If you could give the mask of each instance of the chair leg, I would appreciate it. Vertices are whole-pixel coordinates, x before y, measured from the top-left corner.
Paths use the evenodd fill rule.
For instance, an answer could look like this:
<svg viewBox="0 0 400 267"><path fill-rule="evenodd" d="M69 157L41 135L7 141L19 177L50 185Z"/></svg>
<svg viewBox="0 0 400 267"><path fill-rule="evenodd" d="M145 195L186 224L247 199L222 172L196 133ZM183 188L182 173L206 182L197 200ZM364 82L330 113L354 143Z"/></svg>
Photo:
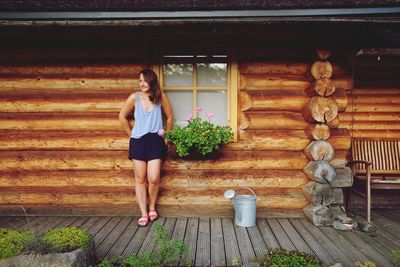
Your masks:
<svg viewBox="0 0 400 267"><path fill-rule="evenodd" d="M367 184L366 192L367 196L366 200L367 199L366 205L367 217L367 221L370 225L371 221L371 185L369 181Z"/></svg>
<svg viewBox="0 0 400 267"><path fill-rule="evenodd" d="M351 211L352 205L352 196L353 192L352 187L348 188L343 188L345 192L346 198L346 202L345 204L346 208L346 212L347 212Z"/></svg>

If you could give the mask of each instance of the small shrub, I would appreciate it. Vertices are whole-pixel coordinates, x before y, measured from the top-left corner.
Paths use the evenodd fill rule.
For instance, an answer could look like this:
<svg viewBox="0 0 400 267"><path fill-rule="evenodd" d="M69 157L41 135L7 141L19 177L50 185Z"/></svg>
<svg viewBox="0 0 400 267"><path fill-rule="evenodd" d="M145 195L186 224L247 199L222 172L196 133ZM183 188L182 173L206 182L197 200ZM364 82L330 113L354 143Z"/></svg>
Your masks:
<svg viewBox="0 0 400 267"><path fill-rule="evenodd" d="M146 251L140 253L136 256L129 257L124 260L120 259L113 261L108 260L110 259L103 259L97 267L109 267L113 266L134 267L146 267L150 266L155 267L167 266L173 264L175 260L180 260L181 258L185 261L185 265L190 265L190 259L188 255L188 247L183 241L179 240L169 240L166 230L163 226L156 222L155 225L155 230L156 232L154 240L153 238L151 253Z"/></svg>
<svg viewBox="0 0 400 267"><path fill-rule="evenodd" d="M0 260L3 259L12 257L16 256L20 254L24 251L24 244L29 242L35 238L32 232L24 230L24 231L8 229L0 228Z"/></svg>
<svg viewBox="0 0 400 267"><path fill-rule="evenodd" d="M400 252L396 250L392 250L392 254L391 254L393 258L396 265L397 266L399 267L400 265Z"/></svg>
<svg viewBox="0 0 400 267"><path fill-rule="evenodd" d="M357 261L356 263L355 261L355 266L358 267L376 267L376 264L373 262L369 261L363 262Z"/></svg>
<svg viewBox="0 0 400 267"><path fill-rule="evenodd" d="M85 249L90 245L91 239L90 234L76 227L61 227L52 230L46 233L42 238L43 242L47 245L49 252L63 252L72 251L79 248Z"/></svg>
<svg viewBox="0 0 400 267"><path fill-rule="evenodd" d="M260 266L265 267L269 266L284 267L323 267L324 265L314 256L310 254L304 252L294 251L288 251L281 249L276 249L268 252L268 253L261 262Z"/></svg>
<svg viewBox="0 0 400 267"><path fill-rule="evenodd" d="M43 237L39 237L32 233L32 231L24 230L16 230L0 228L0 259L10 258L21 254L32 253L39 254L43 254L57 252L68 252L80 248L86 249L90 245L91 237L88 233L75 227L60 227L62 228L57 228L46 233Z"/></svg>

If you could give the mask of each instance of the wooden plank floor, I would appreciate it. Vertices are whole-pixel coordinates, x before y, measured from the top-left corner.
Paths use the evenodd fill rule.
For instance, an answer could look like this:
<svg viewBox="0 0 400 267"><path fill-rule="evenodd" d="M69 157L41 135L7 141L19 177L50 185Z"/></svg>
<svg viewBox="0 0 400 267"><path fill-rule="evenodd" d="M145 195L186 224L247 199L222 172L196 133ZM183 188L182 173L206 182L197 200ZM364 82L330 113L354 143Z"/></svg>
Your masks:
<svg viewBox="0 0 400 267"><path fill-rule="evenodd" d="M262 258L266 251L279 247L291 250L298 250L313 254L326 264L330 265L339 262L346 266L353 266L356 261L373 261L379 266L396 266L390 254L392 250L400 250L400 210L374 210L372 219L378 231L368 234L358 231L345 232L336 230L330 227L315 227L307 219L301 218L279 219L270 218L257 220L257 226L249 228L236 227L232 218L209 218L205 217L197 218L159 218L158 223L163 224L170 238L183 240L188 244L192 266L231 266L233 261L238 261L244 265L250 263L257 258ZM96 248L96 254L99 259L106 257L111 258L134 255L151 248L151 241L155 236L154 224L150 223L148 227L137 227L137 217L83 217L75 216L65 217L55 216L29 217L29 224L25 217L13 217L1 216L0 221L0 227L13 228L31 228L40 233L59 226L76 226L86 230L94 237ZM174 265L180 265L179 259Z"/></svg>

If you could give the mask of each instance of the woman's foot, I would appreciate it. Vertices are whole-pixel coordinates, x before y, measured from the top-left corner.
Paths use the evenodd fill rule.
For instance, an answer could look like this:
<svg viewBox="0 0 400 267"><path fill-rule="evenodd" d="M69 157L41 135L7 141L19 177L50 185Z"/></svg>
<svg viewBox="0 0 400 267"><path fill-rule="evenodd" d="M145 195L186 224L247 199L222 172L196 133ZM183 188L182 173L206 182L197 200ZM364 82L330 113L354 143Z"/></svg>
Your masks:
<svg viewBox="0 0 400 267"><path fill-rule="evenodd" d="M157 214L156 210L150 210L149 213L149 217L150 221L154 221L158 219L158 212Z"/></svg>
<svg viewBox="0 0 400 267"><path fill-rule="evenodd" d="M142 216L138 221L138 225L142 227L148 226L147 225L149 221L149 217L147 214L146 216Z"/></svg>

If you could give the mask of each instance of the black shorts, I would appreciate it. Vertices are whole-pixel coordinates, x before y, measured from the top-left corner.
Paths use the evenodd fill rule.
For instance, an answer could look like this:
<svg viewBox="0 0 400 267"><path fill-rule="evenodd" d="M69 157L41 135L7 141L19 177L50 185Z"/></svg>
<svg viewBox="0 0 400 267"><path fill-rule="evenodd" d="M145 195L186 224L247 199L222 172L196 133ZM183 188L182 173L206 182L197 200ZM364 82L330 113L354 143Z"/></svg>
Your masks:
<svg viewBox="0 0 400 267"><path fill-rule="evenodd" d="M131 160L136 159L134 160L148 161L156 159L164 159L167 154L167 148L163 138L156 133L148 133L138 139L134 138L130 138L129 149L129 159Z"/></svg>

